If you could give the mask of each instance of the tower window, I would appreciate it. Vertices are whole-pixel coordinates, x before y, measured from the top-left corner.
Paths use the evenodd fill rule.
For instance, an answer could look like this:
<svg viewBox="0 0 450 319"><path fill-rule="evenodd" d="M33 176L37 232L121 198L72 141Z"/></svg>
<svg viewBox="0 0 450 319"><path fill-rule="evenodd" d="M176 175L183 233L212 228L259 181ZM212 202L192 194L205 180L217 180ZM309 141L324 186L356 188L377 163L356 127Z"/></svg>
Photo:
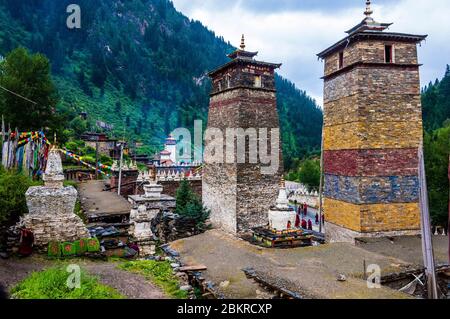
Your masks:
<svg viewBox="0 0 450 319"><path fill-rule="evenodd" d="M391 45L385 45L385 63L393 63L393 46Z"/></svg>
<svg viewBox="0 0 450 319"><path fill-rule="evenodd" d="M339 58L338 67L340 69L342 69L344 64L344 52L340 52L339 54Z"/></svg>
<svg viewBox="0 0 450 319"><path fill-rule="evenodd" d="M226 80L227 88L230 88L231 86L231 77L229 74L226 76Z"/></svg>
<svg viewBox="0 0 450 319"><path fill-rule="evenodd" d="M262 86L262 82L261 77L262 76L258 75L256 77L255 75L254 82L254 87L261 88Z"/></svg>

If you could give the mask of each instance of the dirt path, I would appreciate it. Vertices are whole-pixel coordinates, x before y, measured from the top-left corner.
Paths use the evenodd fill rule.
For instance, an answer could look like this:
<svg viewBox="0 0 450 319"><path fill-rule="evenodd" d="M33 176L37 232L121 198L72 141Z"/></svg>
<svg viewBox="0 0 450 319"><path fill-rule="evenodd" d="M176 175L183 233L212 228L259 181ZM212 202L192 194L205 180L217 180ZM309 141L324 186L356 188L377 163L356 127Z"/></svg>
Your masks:
<svg viewBox="0 0 450 319"><path fill-rule="evenodd" d="M79 184L78 189L82 207L87 215L111 215L129 213L132 205L124 198L113 192L103 191L104 183L103 181L87 181Z"/></svg>
<svg viewBox="0 0 450 319"><path fill-rule="evenodd" d="M118 263L112 262L95 262L78 259L66 262L76 264L89 273L99 278L100 282L116 289L122 294L128 298L133 299L164 299L168 298L162 291L162 290L147 280L141 275L128 272L117 268ZM0 289L2 288L8 292L11 288L31 274L34 271L40 271L47 268L63 264L60 262L47 260L38 256L35 256L21 259L17 258L11 258L6 260L0 259Z"/></svg>
<svg viewBox="0 0 450 319"><path fill-rule="evenodd" d="M393 257L380 255L349 244L336 244L313 247L286 249L267 249L258 247L217 230L212 230L203 234L174 242L170 246L180 253L184 262L188 264L204 264L208 269L201 274L216 285L217 290L227 298L257 298L259 286L255 284L253 280L247 279L242 269L250 267L267 277L282 282L282 286L298 293L306 298L361 298L366 299L389 298L408 298L409 296L385 287L378 289L368 289L367 284L362 278L363 262L380 265L382 272L400 271L408 267L408 263ZM335 280L340 273L347 276L345 283ZM224 282L230 283L225 287L219 285Z"/></svg>
<svg viewBox="0 0 450 319"><path fill-rule="evenodd" d="M168 297L155 285L147 280L141 275L122 270L117 268L117 263L95 263L91 264L88 264L83 267L85 269L91 274L98 277L102 283L114 288L126 296L131 299L167 299Z"/></svg>

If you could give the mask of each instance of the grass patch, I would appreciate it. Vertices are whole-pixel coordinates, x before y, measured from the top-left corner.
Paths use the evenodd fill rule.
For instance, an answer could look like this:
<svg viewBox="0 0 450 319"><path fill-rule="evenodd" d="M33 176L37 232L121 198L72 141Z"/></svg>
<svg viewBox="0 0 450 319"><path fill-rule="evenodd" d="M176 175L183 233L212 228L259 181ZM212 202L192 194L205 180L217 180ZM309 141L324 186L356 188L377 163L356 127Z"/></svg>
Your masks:
<svg viewBox="0 0 450 319"><path fill-rule="evenodd" d="M72 289L67 286L67 282L68 276L72 274L68 272L62 267L55 267L39 272L34 272L28 277L17 285L11 289L12 298L21 299L121 299L125 297L111 287L104 285L98 282L97 278L91 276L81 271L81 287Z"/></svg>
<svg viewBox="0 0 450 319"><path fill-rule="evenodd" d="M151 281L161 288L166 294L173 298L178 299L187 299L188 295L188 292L179 289L179 281L177 277L172 273L173 270L168 261L157 261L149 260L147 261L130 261L119 265L119 268L144 275L147 279Z"/></svg>

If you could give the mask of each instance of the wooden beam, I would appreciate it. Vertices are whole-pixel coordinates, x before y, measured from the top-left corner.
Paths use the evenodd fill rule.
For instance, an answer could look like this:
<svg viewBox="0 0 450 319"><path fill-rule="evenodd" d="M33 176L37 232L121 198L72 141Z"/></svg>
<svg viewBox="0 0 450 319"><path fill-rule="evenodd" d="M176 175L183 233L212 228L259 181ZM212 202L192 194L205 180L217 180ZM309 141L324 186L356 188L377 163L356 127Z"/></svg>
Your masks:
<svg viewBox="0 0 450 319"><path fill-rule="evenodd" d="M197 271L200 271L207 270L207 267L203 265L195 265L191 266L187 266L181 267L179 269L180 272Z"/></svg>

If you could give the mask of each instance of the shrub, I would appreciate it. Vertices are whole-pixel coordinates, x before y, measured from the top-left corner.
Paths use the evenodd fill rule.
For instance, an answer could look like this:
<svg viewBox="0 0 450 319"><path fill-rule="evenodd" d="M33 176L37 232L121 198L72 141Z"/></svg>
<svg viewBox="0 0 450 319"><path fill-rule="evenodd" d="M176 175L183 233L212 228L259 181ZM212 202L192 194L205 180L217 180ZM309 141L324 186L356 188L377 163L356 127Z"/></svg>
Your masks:
<svg viewBox="0 0 450 319"><path fill-rule="evenodd" d="M30 186L42 184L39 182L34 182L29 178L15 171L8 171L0 168L0 224L9 224L18 220L19 217L28 212L25 196L25 193Z"/></svg>
<svg viewBox="0 0 450 319"><path fill-rule="evenodd" d="M202 205L201 200L193 191L189 184L188 180L183 180L180 185L176 193L176 211L180 216L184 216L192 218L196 221L197 227L201 229L204 228L206 220L209 218L210 212Z"/></svg>
<svg viewBox="0 0 450 319"><path fill-rule="evenodd" d="M72 289L67 286L67 280L70 273L61 267L55 267L39 272L33 272L30 276L14 287L11 291L13 298L24 299L122 299L124 297L114 289L108 286L99 283L97 278L90 276L81 271L81 287Z"/></svg>
<svg viewBox="0 0 450 319"><path fill-rule="evenodd" d="M298 175L300 182L307 186L310 191L313 189L317 189L319 188L320 178L320 161L316 160L306 160L301 164L300 169Z"/></svg>

